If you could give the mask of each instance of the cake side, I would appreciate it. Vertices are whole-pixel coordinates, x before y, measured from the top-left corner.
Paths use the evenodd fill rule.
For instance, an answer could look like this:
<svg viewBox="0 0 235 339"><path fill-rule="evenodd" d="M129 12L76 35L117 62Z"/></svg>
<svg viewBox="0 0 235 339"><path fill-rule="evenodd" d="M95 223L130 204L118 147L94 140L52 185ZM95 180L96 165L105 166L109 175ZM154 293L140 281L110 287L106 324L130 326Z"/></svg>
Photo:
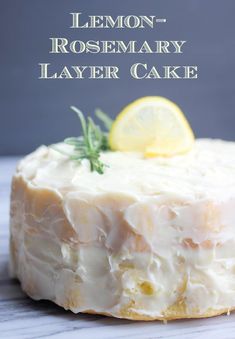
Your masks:
<svg viewBox="0 0 235 339"><path fill-rule="evenodd" d="M95 173L89 173L85 162L78 168L61 155L45 147L41 148L21 162L13 179L11 203L11 238L12 272L21 282L23 288L33 299L48 299L74 312L91 312L132 319L169 319L210 316L228 311L235 307L235 257L233 251L235 239L235 173L234 144L216 141L202 140L197 142L194 150L186 155L169 159L162 158L145 160L138 154L126 154L112 153L104 155L104 160L109 166L102 177ZM218 149L223 149L223 160L219 156Z"/></svg>

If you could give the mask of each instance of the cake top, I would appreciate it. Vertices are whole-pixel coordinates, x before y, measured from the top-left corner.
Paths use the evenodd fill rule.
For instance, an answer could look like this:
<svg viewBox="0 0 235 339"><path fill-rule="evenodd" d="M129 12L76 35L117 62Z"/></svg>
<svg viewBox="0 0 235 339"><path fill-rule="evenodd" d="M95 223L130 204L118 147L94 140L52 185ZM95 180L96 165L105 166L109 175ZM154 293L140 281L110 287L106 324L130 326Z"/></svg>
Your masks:
<svg viewBox="0 0 235 339"><path fill-rule="evenodd" d="M167 157L144 158L143 153L125 152L105 152L101 154L101 159L107 166L103 175L96 172L91 172L88 160L84 159L80 165L75 162L68 159L67 156L57 152L49 147L42 146L22 160L18 166L17 175L21 175L32 185L39 188L48 188L56 190L63 195L67 192L75 191L80 192L88 192L92 194L96 194L108 192L121 192L134 195L149 196L161 196L168 195L190 199L201 199L213 196L221 199L229 197L235 190L235 143L217 140L205 139L197 139L191 151L186 154L167 158ZM61 144L57 146L68 152L72 146Z"/></svg>

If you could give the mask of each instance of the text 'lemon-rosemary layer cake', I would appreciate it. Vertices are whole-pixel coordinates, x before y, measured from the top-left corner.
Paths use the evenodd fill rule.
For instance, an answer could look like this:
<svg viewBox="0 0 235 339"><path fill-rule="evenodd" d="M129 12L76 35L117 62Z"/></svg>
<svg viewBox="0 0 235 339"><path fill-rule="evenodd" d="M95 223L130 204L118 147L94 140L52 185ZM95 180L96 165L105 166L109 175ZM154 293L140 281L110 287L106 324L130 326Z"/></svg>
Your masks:
<svg viewBox="0 0 235 339"><path fill-rule="evenodd" d="M179 156L145 158L141 152L113 152L109 151L101 153L100 158L106 166L103 175L91 170L87 158L78 164L50 147L43 146L21 161L13 178L11 201L11 274L20 280L23 290L34 299L48 299L65 308L76 312L106 314L122 318L147 320L213 316L231 310L235 307L235 143L215 140L199 139L188 153ZM60 150L68 153L72 146L59 143Z"/></svg>

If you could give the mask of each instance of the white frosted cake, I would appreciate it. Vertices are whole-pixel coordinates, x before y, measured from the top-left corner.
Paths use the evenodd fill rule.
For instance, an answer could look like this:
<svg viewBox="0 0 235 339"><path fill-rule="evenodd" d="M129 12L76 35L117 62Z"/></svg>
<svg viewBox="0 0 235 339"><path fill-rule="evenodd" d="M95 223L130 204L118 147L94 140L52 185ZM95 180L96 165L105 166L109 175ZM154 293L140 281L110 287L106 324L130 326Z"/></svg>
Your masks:
<svg viewBox="0 0 235 339"><path fill-rule="evenodd" d="M76 313L80 312L104 314L122 318L147 320L213 316L232 310L235 306L235 143L207 139L196 141L192 150L184 155L167 158L160 157L145 159L141 153L107 152L101 154L101 158L107 166L103 175L90 171L88 161L84 159L79 166L65 156L46 146L41 147L21 161L13 178L11 201L11 274L20 280L23 290L34 299L48 299L63 307ZM66 152L71 146L60 144Z"/></svg>

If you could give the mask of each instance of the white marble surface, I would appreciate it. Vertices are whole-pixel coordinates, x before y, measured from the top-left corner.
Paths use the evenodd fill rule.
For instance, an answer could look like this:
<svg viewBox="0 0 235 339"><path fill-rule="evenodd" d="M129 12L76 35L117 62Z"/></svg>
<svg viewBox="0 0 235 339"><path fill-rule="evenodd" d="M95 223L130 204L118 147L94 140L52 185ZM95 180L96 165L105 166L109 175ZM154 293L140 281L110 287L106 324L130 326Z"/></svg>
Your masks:
<svg viewBox="0 0 235 339"><path fill-rule="evenodd" d="M85 314L76 315L71 312L62 309L50 302L44 301L35 302L28 298L21 290L18 282L14 280L9 279L7 267L8 263L8 250L9 194L11 177L14 170L17 159L15 158L2 157L0 160L0 339L17 338L59 338L105 339L120 338L150 339L171 338L190 339L197 338L216 339L235 338L235 313L228 316L221 316L209 319L190 320L169 322L166 324L159 322L134 322L110 318L102 316L84 315Z"/></svg>

